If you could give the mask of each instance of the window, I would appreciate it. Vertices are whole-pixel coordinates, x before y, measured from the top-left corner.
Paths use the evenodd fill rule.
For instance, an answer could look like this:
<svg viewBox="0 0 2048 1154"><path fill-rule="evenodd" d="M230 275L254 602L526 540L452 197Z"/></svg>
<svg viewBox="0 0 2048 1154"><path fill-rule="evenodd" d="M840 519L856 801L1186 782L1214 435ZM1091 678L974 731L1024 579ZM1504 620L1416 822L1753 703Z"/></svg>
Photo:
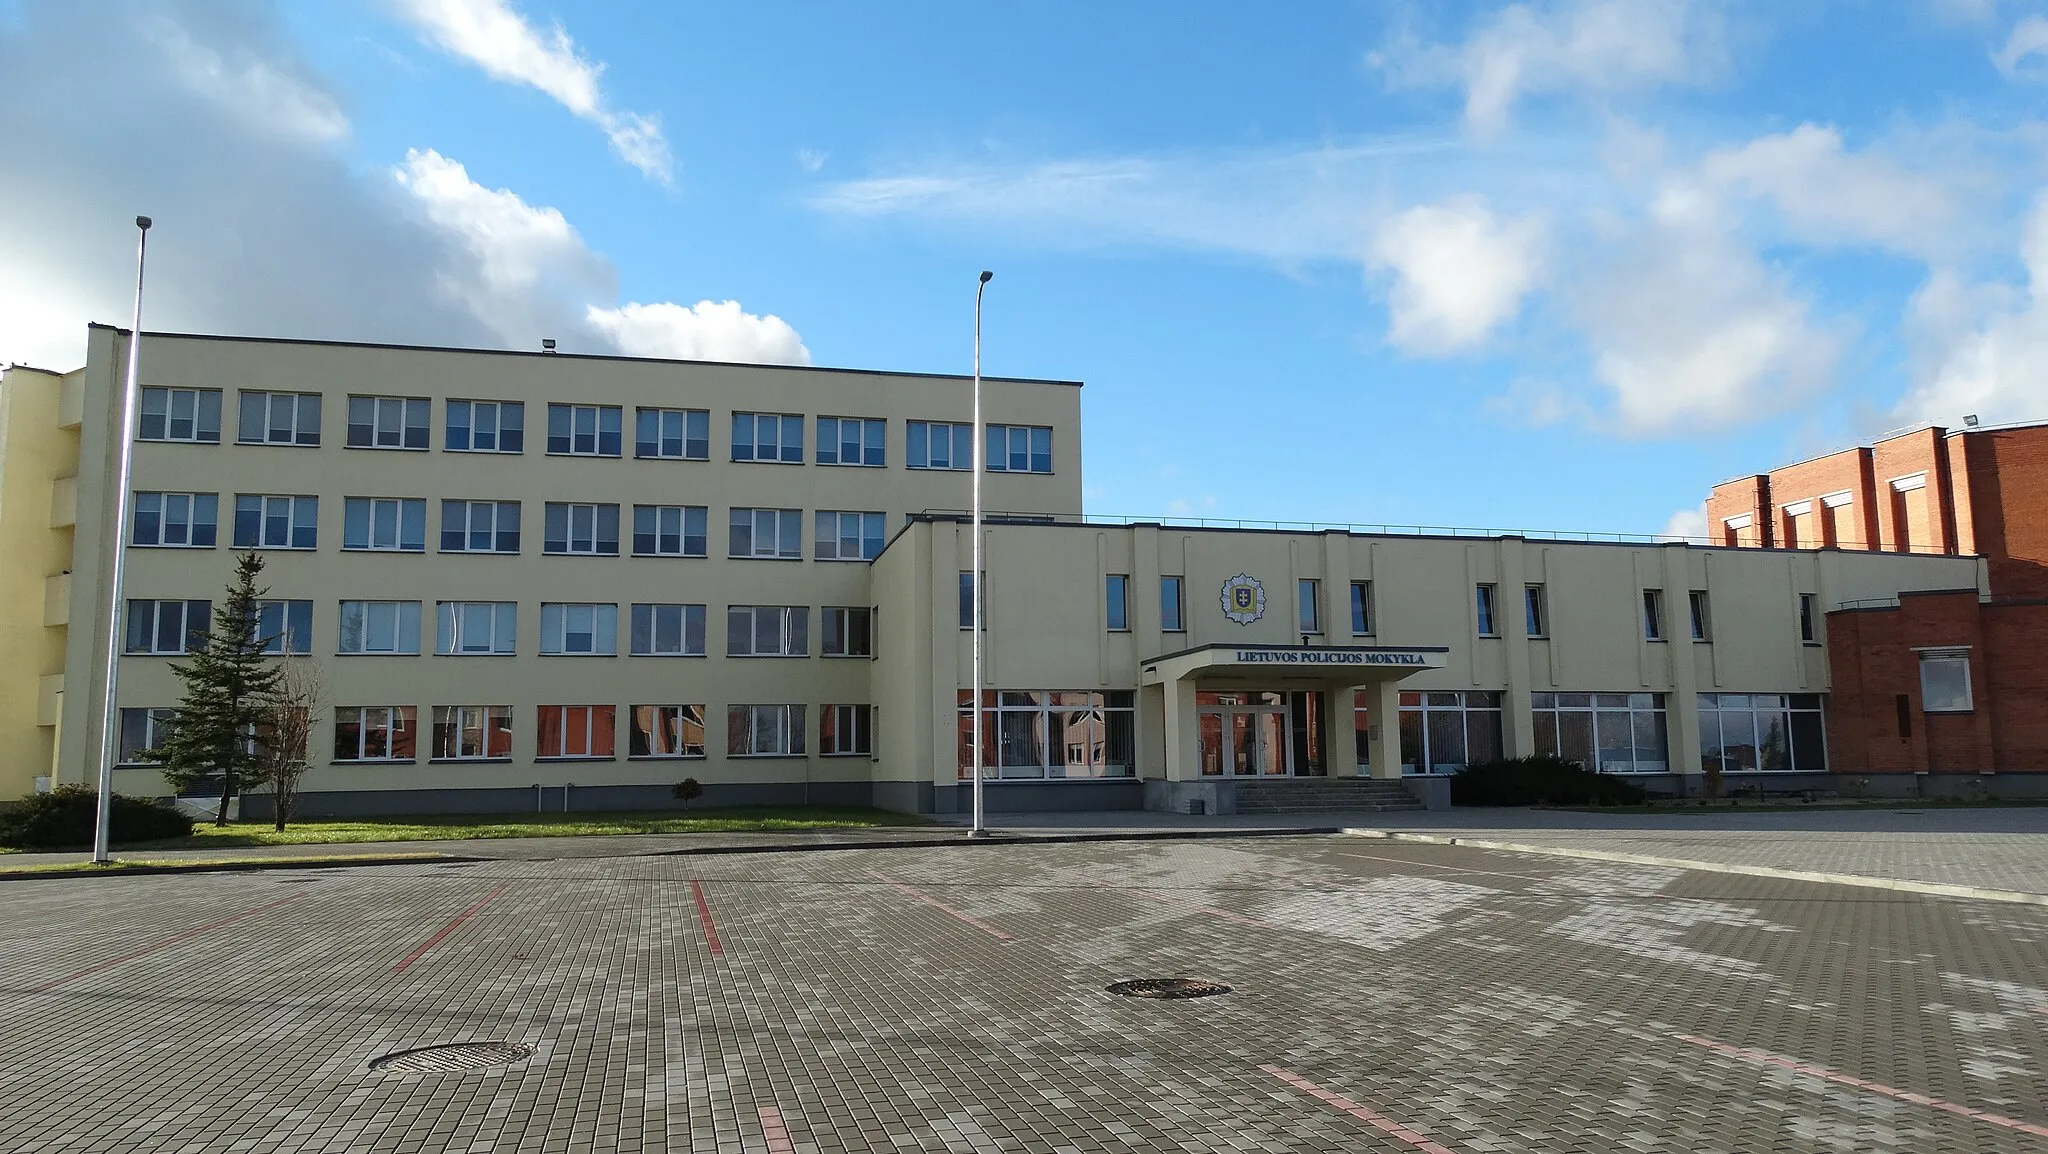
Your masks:
<svg viewBox="0 0 2048 1154"><path fill-rule="evenodd" d="M615 504L591 504L547 502L544 507L544 553L562 555L584 555L617 556L619 552L619 506Z"/></svg>
<svg viewBox="0 0 2048 1154"><path fill-rule="evenodd" d="M1185 630L1183 605L1183 576L1162 576L1160 580L1161 632L1181 632Z"/></svg>
<svg viewBox="0 0 2048 1154"><path fill-rule="evenodd" d="M136 546L159 547L212 548L216 544L217 523L217 493L138 492L134 494L131 543Z"/></svg>
<svg viewBox="0 0 2048 1154"><path fill-rule="evenodd" d="M708 460L708 437L709 411L701 410L638 408L636 412L636 457L696 460Z"/></svg>
<svg viewBox="0 0 2048 1154"><path fill-rule="evenodd" d="M122 708L119 713L120 723L120 746L116 763L127 765L154 764L143 760L143 753L159 748L169 735L169 727L174 723L177 710L171 708Z"/></svg>
<svg viewBox="0 0 2048 1154"><path fill-rule="evenodd" d="M520 552L520 501L484 501L442 500L441 552L516 553Z"/></svg>
<svg viewBox="0 0 2048 1154"><path fill-rule="evenodd" d="M446 401L445 449L449 451L517 454L523 452L523 402L455 400Z"/></svg>
<svg viewBox="0 0 2048 1154"><path fill-rule="evenodd" d="M1480 636L1497 636L1495 617L1495 598L1496 586L1489 584L1477 584L1475 604L1477 631Z"/></svg>
<svg viewBox="0 0 2048 1154"><path fill-rule="evenodd" d="M958 627L963 630L973 628L975 613L975 592L973 576L969 571L960 571L958 579ZM984 627L986 605L983 609Z"/></svg>
<svg viewBox="0 0 2048 1154"><path fill-rule="evenodd" d="M1540 638L1547 636L1547 622L1545 588L1540 584L1525 585L1525 630L1527 637Z"/></svg>
<svg viewBox="0 0 2048 1154"><path fill-rule="evenodd" d="M728 708L728 756L799 756L805 753L805 705L733 705Z"/></svg>
<svg viewBox="0 0 2048 1154"><path fill-rule="evenodd" d="M127 624L124 651L131 654L182 654L203 646L211 627L211 602L207 600L128 600L127 605Z"/></svg>
<svg viewBox="0 0 2048 1154"><path fill-rule="evenodd" d="M818 417L817 461L821 464L872 466L885 466L886 421L877 419Z"/></svg>
<svg viewBox="0 0 2048 1154"><path fill-rule="evenodd" d="M538 708L536 757L542 759L560 758L609 760L614 757L616 712L613 705L545 705Z"/></svg>
<svg viewBox="0 0 2048 1154"><path fill-rule="evenodd" d="M1319 613L1320 581L1312 579L1301 579L1297 581L1298 631L1303 634L1321 634Z"/></svg>
<svg viewBox="0 0 2048 1154"><path fill-rule="evenodd" d="M1703 769L1718 766L1722 772L1760 771L1796 771L1823 772L1827 769L1821 699L1819 694L1703 694L1698 695Z"/></svg>
<svg viewBox="0 0 2048 1154"><path fill-rule="evenodd" d="M1665 639L1662 591L1657 589L1644 589L1642 593L1643 621L1643 635L1646 640L1660 641Z"/></svg>
<svg viewBox="0 0 2048 1154"><path fill-rule="evenodd" d="M272 655L302 655L311 653L312 600L262 600L257 603L257 637L263 641L263 652Z"/></svg>
<svg viewBox="0 0 2048 1154"><path fill-rule="evenodd" d="M541 627L540 652L545 655L616 655L617 605L607 603L543 603L541 607Z"/></svg>
<svg viewBox="0 0 2048 1154"><path fill-rule="evenodd" d="M437 636L436 653L443 655L505 655L516 653L516 602L466 602L445 601L437 603Z"/></svg>
<svg viewBox="0 0 2048 1154"><path fill-rule="evenodd" d="M344 503L344 550L424 552L425 547L426 500L418 498L379 498L347 497Z"/></svg>
<svg viewBox="0 0 2048 1154"><path fill-rule="evenodd" d="M983 695L984 768L987 776L1008 779L1069 779L1124 778L1133 777L1134 693L1130 691L1046 691L988 690ZM957 753L959 777L971 780L973 761L971 691L961 690L957 696Z"/></svg>
<svg viewBox="0 0 2048 1154"><path fill-rule="evenodd" d="M1051 427L986 425L987 471L1022 472L1048 474L1052 472Z"/></svg>
<svg viewBox="0 0 2048 1154"><path fill-rule="evenodd" d="M1351 582L1351 611L1352 633L1359 636L1370 635L1374 632L1372 617L1372 587L1369 581Z"/></svg>
<svg viewBox="0 0 2048 1154"><path fill-rule="evenodd" d="M732 416L731 460L736 461L753 461L801 464L803 460L804 418L798 415L767 414L736 412Z"/></svg>
<svg viewBox="0 0 2048 1154"><path fill-rule="evenodd" d="M867 705L825 705L821 712L820 753L824 756L867 756L872 754L872 708Z"/></svg>
<svg viewBox="0 0 2048 1154"><path fill-rule="evenodd" d="M408 449L427 450L430 446L431 406L427 398L351 395L348 399L348 415L345 443L350 448Z"/></svg>
<svg viewBox="0 0 2048 1154"><path fill-rule="evenodd" d="M971 470L973 458L973 426L969 424L917 421L908 421L907 426L906 466L913 469Z"/></svg>
<svg viewBox="0 0 2048 1154"><path fill-rule="evenodd" d="M246 444L275 444L316 446L320 444L321 396L317 394L242 390L239 395L239 419L238 442Z"/></svg>
<svg viewBox="0 0 2048 1154"><path fill-rule="evenodd" d="M417 655L420 651L420 625L421 603L417 601L344 601L340 603L339 652L346 654L390 654Z"/></svg>
<svg viewBox="0 0 2048 1154"><path fill-rule="evenodd" d="M1604 773L1669 773L1665 695L1650 693L1537 693L1531 694L1536 754L1577 762L1580 766Z"/></svg>
<svg viewBox="0 0 2048 1154"><path fill-rule="evenodd" d="M728 656L808 656L808 607L732 605L728 607Z"/></svg>
<svg viewBox="0 0 2048 1154"><path fill-rule="evenodd" d="M158 387L147 387L141 390L141 411L137 435L139 440L208 443L219 443L222 395L220 390Z"/></svg>
<svg viewBox="0 0 2048 1154"><path fill-rule="evenodd" d="M705 557L707 552L707 508L702 506L673 506L635 505L633 513L633 553L637 556Z"/></svg>
<svg viewBox="0 0 2048 1154"><path fill-rule="evenodd" d="M237 494L231 540L236 548L315 549L317 539L318 497L312 496Z"/></svg>
<svg viewBox="0 0 2048 1154"><path fill-rule="evenodd" d="M511 710L509 706L435 706L433 713L434 720L432 758L438 761L506 759L510 757L512 740Z"/></svg>
<svg viewBox="0 0 2048 1154"><path fill-rule="evenodd" d="M705 606L698 604L634 604L631 609L630 653L639 656L705 656Z"/></svg>
<svg viewBox="0 0 2048 1154"><path fill-rule="evenodd" d="M732 508L729 517L729 556L735 558L801 559L801 509Z"/></svg>
<svg viewBox="0 0 2048 1154"><path fill-rule="evenodd" d="M827 607L821 610L822 639L820 652L825 656L856 657L872 657L872 610L868 608L846 607Z"/></svg>
<svg viewBox="0 0 2048 1154"><path fill-rule="evenodd" d="M1404 774L1443 774L1459 772L1468 765L1498 761L1502 755L1502 730L1501 693L1494 691L1467 691L1459 692L1404 692L1400 694L1400 721Z"/></svg>
<svg viewBox="0 0 2048 1154"><path fill-rule="evenodd" d="M630 709L631 724L629 756L633 758L701 758L705 756L704 705L634 705Z"/></svg>
<svg viewBox="0 0 2048 1154"><path fill-rule="evenodd" d="M372 761L412 761L416 754L416 709L412 706L358 706L337 708L335 712L334 747L333 760L339 762Z"/></svg>
<svg viewBox="0 0 2048 1154"><path fill-rule="evenodd" d="M1110 574L1105 576L1105 625L1109 631L1129 631L1128 605L1129 576L1120 574Z"/></svg>
<svg viewBox="0 0 2048 1154"><path fill-rule="evenodd" d="M547 454L621 457L621 435L622 409L618 406L575 405L552 403L548 405Z"/></svg>
<svg viewBox="0 0 2048 1154"><path fill-rule="evenodd" d="M870 560L880 555L885 543L886 518L884 513L820 510L815 513L815 557L819 560L840 560L847 561Z"/></svg>
<svg viewBox="0 0 2048 1154"><path fill-rule="evenodd" d="M1816 594L1800 593L1798 606L1801 641L1810 644L1818 644L1818 598Z"/></svg>
<svg viewBox="0 0 2048 1154"><path fill-rule="evenodd" d="M1922 707L1925 712L1972 712L1973 703L1968 648L1943 648L1919 650Z"/></svg>
<svg viewBox="0 0 2048 1154"><path fill-rule="evenodd" d="M1690 633L1693 640L1703 642L1711 640L1711 618L1708 591L1694 590L1689 592Z"/></svg>

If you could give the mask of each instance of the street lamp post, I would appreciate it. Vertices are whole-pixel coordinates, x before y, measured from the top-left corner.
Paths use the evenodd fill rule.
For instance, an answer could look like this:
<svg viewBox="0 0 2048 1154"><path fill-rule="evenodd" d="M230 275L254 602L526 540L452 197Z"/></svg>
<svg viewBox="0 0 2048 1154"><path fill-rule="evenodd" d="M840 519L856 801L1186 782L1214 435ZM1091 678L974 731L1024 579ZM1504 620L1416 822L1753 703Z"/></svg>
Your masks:
<svg viewBox="0 0 2048 1154"><path fill-rule="evenodd" d="M972 837L990 836L984 822L983 671L984 648L983 529L982 487L986 449L980 369L982 297L994 273L984 270L979 274L975 302L973 380L973 428L971 534L971 635L972 782Z"/></svg>
<svg viewBox="0 0 2048 1154"><path fill-rule="evenodd" d="M94 864L109 864L111 802L114 766L119 754L120 728L116 702L125 555L125 538L130 498L133 438L139 392L138 383L144 266L147 232L153 223L148 216L135 217L138 232L137 281L120 420L117 430L117 465L111 539L111 560L107 598L104 695L101 720L103 741L99 769L93 857Z"/></svg>

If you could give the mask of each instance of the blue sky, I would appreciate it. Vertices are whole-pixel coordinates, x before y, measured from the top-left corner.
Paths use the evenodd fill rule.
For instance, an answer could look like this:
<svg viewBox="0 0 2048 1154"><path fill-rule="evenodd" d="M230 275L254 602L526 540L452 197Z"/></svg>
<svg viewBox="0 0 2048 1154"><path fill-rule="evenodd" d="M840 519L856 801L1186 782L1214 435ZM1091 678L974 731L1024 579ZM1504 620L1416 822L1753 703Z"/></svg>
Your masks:
<svg viewBox="0 0 2048 1154"><path fill-rule="evenodd" d="M1668 0L1303 5L1271 10L1222 3L754 5L497 0L107 0L0 0L0 136L13 142L0 185L1 358L70 368L86 320L123 322L133 212L153 213L151 327L529 348L551 335L566 349L965 372L975 273L991 267L984 364L990 373L1084 379L1086 501L1092 513L1649 532L1699 530L1695 509L1712 482L1923 420L2048 418L2048 314L2032 278L2048 287L2048 210L2042 209L2048 6L1988 0L1713 4Z"/></svg>

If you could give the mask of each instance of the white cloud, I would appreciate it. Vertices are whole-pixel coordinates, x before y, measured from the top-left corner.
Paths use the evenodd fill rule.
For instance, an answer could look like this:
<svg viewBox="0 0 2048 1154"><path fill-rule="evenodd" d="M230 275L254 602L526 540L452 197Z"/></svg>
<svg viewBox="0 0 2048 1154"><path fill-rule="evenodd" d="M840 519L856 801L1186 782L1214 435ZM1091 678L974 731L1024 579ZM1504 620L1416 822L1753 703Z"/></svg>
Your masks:
<svg viewBox="0 0 2048 1154"><path fill-rule="evenodd" d="M1703 179L1718 187L1771 202L1803 241L1827 243L1876 244L1915 254L1933 250L1952 224L1956 208L1952 192L1941 179L1907 169L1871 151L1845 152L1838 130L1804 124L1790 132L1759 137L1740 146L1709 152L1698 165Z"/></svg>
<svg viewBox="0 0 2048 1154"><path fill-rule="evenodd" d="M795 330L776 315L761 316L745 312L737 301L702 301L688 307L669 302L651 304L629 303L617 308L588 307L586 321L627 355L695 360L709 360L766 364L810 364L810 353Z"/></svg>
<svg viewBox="0 0 2048 1154"><path fill-rule="evenodd" d="M1678 510L1672 514L1659 537L1670 540L1700 542L1709 539L1709 523L1704 506Z"/></svg>
<svg viewBox="0 0 2048 1154"><path fill-rule="evenodd" d="M797 153L797 160L799 164L805 171L815 173L822 168L829 156L827 152L805 148L800 148Z"/></svg>
<svg viewBox="0 0 2048 1154"><path fill-rule="evenodd" d="M1895 415L1905 420L1956 424L1964 414L1977 414L1988 422L2039 418L2048 412L2048 193L2036 201L2021 238L2020 257L2027 276L2024 291L1998 284L1970 285L1948 270L1938 270L1912 300L1909 317L1914 333L1930 349L1915 386L1899 405Z"/></svg>
<svg viewBox="0 0 2048 1154"><path fill-rule="evenodd" d="M2033 80L2048 78L2048 63L2039 58L2048 50L2048 19L2038 15L2030 15L2017 22L2000 50L1992 54L1992 59L2001 72L2012 79Z"/></svg>
<svg viewBox="0 0 2048 1154"><path fill-rule="evenodd" d="M1542 225L1532 217L1504 220L1491 211L1482 197L1466 194L1436 204L1413 207L1382 220L1372 244L1370 265L1393 273L1395 280L1390 296L1390 342L1412 354L1443 354L1477 347L1494 327L1514 316L1524 295L1533 287L1541 267Z"/></svg>
<svg viewBox="0 0 2048 1154"><path fill-rule="evenodd" d="M1417 87L1458 86L1465 90L1465 121L1472 130L1486 135L1505 129L1515 103L1530 95L1578 92L1609 95L1672 83L1697 82L1716 70L1721 53L1719 20L1711 9L1683 0L1564 0L1550 5L1512 4L1496 13L1461 45L1426 44L1410 39L1393 43L1370 57L1398 85Z"/></svg>
<svg viewBox="0 0 2048 1154"><path fill-rule="evenodd" d="M240 46L229 54L195 40L186 28L166 16L150 22L149 29L175 67L176 73L189 89L250 124L281 135L315 141L334 140L348 135L351 125L332 94L294 70L287 61L263 58L250 46Z"/></svg>
<svg viewBox="0 0 2048 1154"><path fill-rule="evenodd" d="M393 0L397 11L435 45L474 64L498 81L529 85L554 99L573 115L599 126L607 135L616 153L635 168L664 184L672 180L672 158L657 117L611 108L598 82L604 66L583 57L564 28L556 22L544 34L513 9L508 0Z"/></svg>

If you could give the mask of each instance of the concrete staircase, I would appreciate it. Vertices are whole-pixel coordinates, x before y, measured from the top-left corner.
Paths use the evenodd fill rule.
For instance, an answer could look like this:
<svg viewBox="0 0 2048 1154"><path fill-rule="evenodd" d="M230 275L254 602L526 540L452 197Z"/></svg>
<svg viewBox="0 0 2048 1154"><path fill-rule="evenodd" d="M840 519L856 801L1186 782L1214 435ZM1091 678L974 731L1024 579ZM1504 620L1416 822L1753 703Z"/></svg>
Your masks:
<svg viewBox="0 0 2048 1154"><path fill-rule="evenodd" d="M1402 781L1370 778L1292 777L1280 778L1243 779L1235 782L1236 811L1240 814L1351 811L1387 812L1420 810L1424 808Z"/></svg>

